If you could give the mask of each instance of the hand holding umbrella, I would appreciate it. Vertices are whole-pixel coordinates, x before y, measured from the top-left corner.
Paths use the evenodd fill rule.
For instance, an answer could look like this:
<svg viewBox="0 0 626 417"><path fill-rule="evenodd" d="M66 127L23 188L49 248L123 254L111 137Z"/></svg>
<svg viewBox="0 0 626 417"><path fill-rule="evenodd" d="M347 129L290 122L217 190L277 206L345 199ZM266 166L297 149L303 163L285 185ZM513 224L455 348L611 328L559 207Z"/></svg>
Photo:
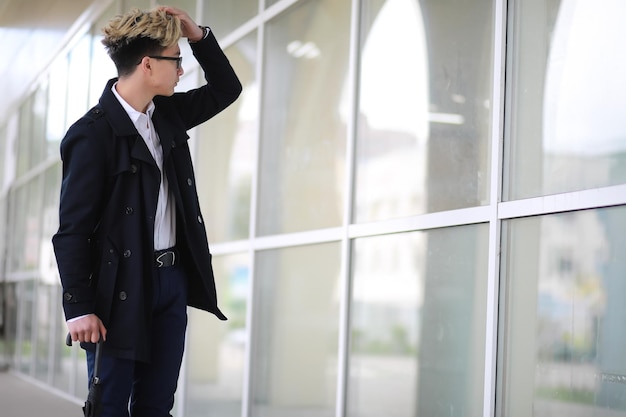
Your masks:
<svg viewBox="0 0 626 417"><path fill-rule="evenodd" d="M100 376L100 371L101 353L103 341L101 336L96 345L95 359L93 375L89 384L89 392L83 408L84 417L100 417L102 410L102 388ZM72 339L70 334L68 333L66 340L67 346L72 346Z"/></svg>

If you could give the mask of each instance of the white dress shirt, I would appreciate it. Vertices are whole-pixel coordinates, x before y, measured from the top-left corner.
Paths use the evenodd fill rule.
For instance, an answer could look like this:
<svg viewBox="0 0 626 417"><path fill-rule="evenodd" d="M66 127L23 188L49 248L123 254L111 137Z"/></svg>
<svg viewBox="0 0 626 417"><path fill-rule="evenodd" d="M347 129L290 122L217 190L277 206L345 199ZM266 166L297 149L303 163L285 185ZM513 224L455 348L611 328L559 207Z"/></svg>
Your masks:
<svg viewBox="0 0 626 417"><path fill-rule="evenodd" d="M116 90L116 82L112 88L114 94L128 115L146 144L160 171L161 175L161 179L154 225L154 250L166 249L175 246L176 242L175 203L173 196L169 191L169 187L166 175L163 170L163 153L159 137L151 120L155 107L154 103L151 101L145 114L137 111L124 100Z"/></svg>

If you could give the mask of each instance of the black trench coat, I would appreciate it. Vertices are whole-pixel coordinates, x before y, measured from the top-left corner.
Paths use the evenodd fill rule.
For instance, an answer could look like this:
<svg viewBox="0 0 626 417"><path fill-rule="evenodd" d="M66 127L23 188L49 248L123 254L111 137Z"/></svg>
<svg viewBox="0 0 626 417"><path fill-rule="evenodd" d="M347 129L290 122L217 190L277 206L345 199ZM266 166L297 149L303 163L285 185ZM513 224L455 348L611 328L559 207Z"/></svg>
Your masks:
<svg viewBox="0 0 626 417"><path fill-rule="evenodd" d="M63 171L60 201L60 224L53 243L63 290L63 303L66 319L94 312L107 328L107 340L104 349L108 354L127 359L149 360L148 328L150 324L151 276L153 265L153 230L160 179L159 170L147 147L125 111L112 92L113 79L108 82L98 104L70 128L61 144ZM186 131L211 118L236 100L243 88L211 32L206 39L192 44L192 51L205 73L207 84L197 89L167 97L155 97L154 124L162 144L164 170L176 202L177 224L177 245L181 262L189 278L189 305L212 313L222 320L227 319L218 308L210 253L203 219L200 209Z"/></svg>

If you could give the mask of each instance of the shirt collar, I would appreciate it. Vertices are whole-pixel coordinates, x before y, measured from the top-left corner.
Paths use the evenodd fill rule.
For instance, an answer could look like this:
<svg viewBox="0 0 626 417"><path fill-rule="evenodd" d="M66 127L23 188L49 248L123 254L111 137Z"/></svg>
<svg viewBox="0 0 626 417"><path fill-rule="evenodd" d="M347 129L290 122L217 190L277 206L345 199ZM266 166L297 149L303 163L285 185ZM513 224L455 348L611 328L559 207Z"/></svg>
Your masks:
<svg viewBox="0 0 626 417"><path fill-rule="evenodd" d="M117 91L116 88L117 82L115 82L112 87L112 91L113 93L129 116L132 121L136 126L142 115L147 115L151 120L155 107L154 102L151 100L149 104L145 114L136 110L125 100L122 97Z"/></svg>

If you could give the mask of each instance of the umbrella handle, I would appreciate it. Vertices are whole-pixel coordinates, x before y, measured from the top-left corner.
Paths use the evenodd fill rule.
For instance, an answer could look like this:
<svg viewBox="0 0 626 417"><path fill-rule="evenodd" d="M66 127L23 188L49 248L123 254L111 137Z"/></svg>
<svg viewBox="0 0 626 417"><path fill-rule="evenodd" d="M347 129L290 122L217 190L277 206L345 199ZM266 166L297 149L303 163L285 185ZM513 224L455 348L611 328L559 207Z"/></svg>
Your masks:
<svg viewBox="0 0 626 417"><path fill-rule="evenodd" d="M100 372L101 354L103 342L102 337L100 337L96 345L95 357L93 375L93 381L95 384L99 384L100 376Z"/></svg>

